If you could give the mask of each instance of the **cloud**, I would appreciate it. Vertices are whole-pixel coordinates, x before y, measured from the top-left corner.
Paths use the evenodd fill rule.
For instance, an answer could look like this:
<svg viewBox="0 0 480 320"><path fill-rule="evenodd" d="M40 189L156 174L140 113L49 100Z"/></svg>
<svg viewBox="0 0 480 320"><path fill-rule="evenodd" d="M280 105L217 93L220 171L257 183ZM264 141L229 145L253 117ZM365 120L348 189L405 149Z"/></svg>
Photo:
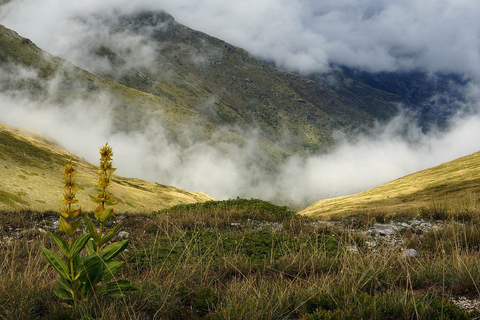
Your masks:
<svg viewBox="0 0 480 320"><path fill-rule="evenodd" d="M93 100L85 101L76 98L60 106L47 97L43 99L31 98L20 89L11 89L0 92L0 122L37 131L54 139L62 146L94 163L98 163L98 148L108 140L115 153L114 162L119 174L131 177L137 177L190 190L202 191L218 199L241 197L266 199L281 204L290 204L299 209L320 199L350 194L380 185L394 179L480 150L480 115L467 118L459 116L453 120L450 132L440 132L433 130L426 134L414 125L409 114L403 113L385 125L378 125L369 132L359 136L352 142L340 137L336 149L327 155L294 156L273 168L266 168L260 165L258 159L265 155L253 133L245 145L223 145L219 147L213 141L197 142L182 146L170 140L161 124L152 118L138 131L126 133L115 130L113 121L109 115L118 102L114 97L102 92ZM9 79L1 69L0 85L6 82L17 83L34 78L35 72L21 67L10 66L10 71L18 68L17 72L9 72ZM472 96L476 97L479 88L472 87ZM45 87L56 88L55 79ZM188 127L183 130L188 134Z"/></svg>
<svg viewBox="0 0 480 320"><path fill-rule="evenodd" d="M112 14L127 13L141 9L165 10L174 16L179 22L244 48L260 58L274 62L278 66L287 70L305 73L326 71L332 62L371 71L420 70L430 72L455 72L476 78L480 72L480 21L477 16L480 9L480 3L467 0L427 0L423 1L405 0L360 1L344 0L279 0L248 0L227 2L214 0L140 0L135 2L124 0L85 1L77 2L54 0L16 0L3 8L0 17L0 22L33 39L43 48L55 54L70 58L76 48L72 43L72 36L82 32L73 22L72 18L87 17L96 14Z"/></svg>

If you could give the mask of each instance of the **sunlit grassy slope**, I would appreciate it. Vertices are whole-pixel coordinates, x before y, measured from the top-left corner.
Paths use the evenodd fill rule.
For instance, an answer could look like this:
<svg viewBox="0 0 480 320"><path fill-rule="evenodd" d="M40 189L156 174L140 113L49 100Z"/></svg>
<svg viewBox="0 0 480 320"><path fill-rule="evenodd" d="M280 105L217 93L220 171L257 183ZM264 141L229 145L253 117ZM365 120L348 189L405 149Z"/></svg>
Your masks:
<svg viewBox="0 0 480 320"><path fill-rule="evenodd" d="M354 213L382 213L391 214L416 213L428 210L467 210L477 204L480 194L480 151L444 164L406 176L383 185L354 195L322 200L308 207L299 213L311 216L340 217Z"/></svg>
<svg viewBox="0 0 480 320"><path fill-rule="evenodd" d="M44 210L58 210L61 206L63 177L62 168L66 161L72 157L78 170L77 183L80 190L76 193L81 206L86 212L95 209L95 204L90 200L89 195L96 196L97 167L57 146L53 143L31 133L0 124L0 209L7 210L19 209ZM186 204L213 200L208 196L198 192L189 192L172 187L142 180L114 176L110 191L119 203L116 207L116 211L141 212L153 211L180 204Z"/></svg>

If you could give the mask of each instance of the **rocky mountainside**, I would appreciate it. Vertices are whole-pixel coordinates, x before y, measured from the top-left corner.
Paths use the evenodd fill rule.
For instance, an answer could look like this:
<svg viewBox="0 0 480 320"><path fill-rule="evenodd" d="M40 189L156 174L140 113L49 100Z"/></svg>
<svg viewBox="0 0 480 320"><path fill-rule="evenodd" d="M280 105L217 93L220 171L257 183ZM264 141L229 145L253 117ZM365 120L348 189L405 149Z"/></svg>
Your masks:
<svg viewBox="0 0 480 320"><path fill-rule="evenodd" d="M399 97L373 88L351 79L348 85L341 88L327 85L321 82L277 69L253 57L244 50L178 23L166 12L142 12L137 14L106 19L97 18L85 23L99 23L108 30L108 37L99 36L95 41L90 41L92 51L109 63L111 67L100 70L86 61L84 67L109 79L154 95L171 97L175 101L198 112L198 116L221 126L238 126L244 129L260 127L262 136L290 152L324 149L332 144L331 132L339 129L349 131L370 125L376 120L388 119L398 111L393 103ZM122 34L141 37L151 48L155 48L153 65L146 67L131 67L136 56L117 39Z"/></svg>
<svg viewBox="0 0 480 320"><path fill-rule="evenodd" d="M257 132L262 145L273 160L297 152L325 151L333 145L332 131L338 130L353 133L371 126L375 121L388 119L398 112L394 103L399 98L395 95L372 88L352 79L340 88L280 70L254 58L244 50L177 23L171 16L165 13L142 12L134 15L111 18L93 17L83 22L94 30L101 30L88 39L80 39L84 60L75 63L90 72L85 71L42 51L33 42L4 27L0 31L0 64L5 72L0 84L3 90L24 90L34 97L65 104L74 99L92 100L102 92L107 92L115 97L115 129L127 132L141 130L145 123L153 118L158 119L167 130L172 140L187 144L192 138L217 144L227 142L241 145L253 131ZM35 78L18 80L18 65L32 69L39 75ZM137 39L142 46L130 46L118 39ZM184 127L195 132L185 139ZM150 52L147 57L142 56L142 50Z"/></svg>

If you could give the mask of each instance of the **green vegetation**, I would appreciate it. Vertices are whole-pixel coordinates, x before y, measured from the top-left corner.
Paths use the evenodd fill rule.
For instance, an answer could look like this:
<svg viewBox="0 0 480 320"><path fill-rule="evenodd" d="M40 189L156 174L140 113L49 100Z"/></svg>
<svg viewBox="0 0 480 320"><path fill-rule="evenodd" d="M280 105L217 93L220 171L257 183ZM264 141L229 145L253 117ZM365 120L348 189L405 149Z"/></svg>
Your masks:
<svg viewBox="0 0 480 320"><path fill-rule="evenodd" d="M91 299L75 310L66 308L52 293L56 288L55 277L41 257L41 247L46 245L47 238L40 232L26 232L7 243L3 240L0 261L0 318L13 319L76 319L80 318L99 319L327 319L468 319L480 316L478 310L470 313L454 304L452 299L457 297L478 298L480 278L480 234L476 227L480 221L480 215L473 213L461 223L454 220L445 220L442 228L423 234L402 233L400 249L380 240L374 250L370 249L362 228L357 231L331 224L327 224L288 213L284 209L259 200L236 199L196 205L182 205L153 214L135 215L115 213L115 217L121 220L130 240L129 249L116 257L125 264L118 275L133 280L140 290L126 293L122 299ZM0 235L5 239L14 235L10 229L30 230L37 225L48 226L55 213L15 212L0 212ZM406 258L402 256L402 248L415 248L418 252L418 257ZM349 249L356 245L358 253ZM116 235L112 241L121 239Z"/></svg>
<svg viewBox="0 0 480 320"><path fill-rule="evenodd" d="M78 309L79 303L83 302L85 298L96 299L105 295L121 295L126 291L130 291L135 289L128 281L120 280L109 281L114 279L124 262L112 260L127 248L128 240L106 244L118 233L121 222L107 231L103 229L103 225L113 217L113 209L106 209L105 205L115 204L110 200L110 194L107 190L111 175L115 170L112 166L112 150L107 144L100 150L101 158L98 183L101 189L97 197L91 197L99 205L94 215L100 224L98 231L91 219L86 214L85 221L89 233L84 232L81 236L75 237L82 221L79 217L81 209L72 207L79 201L75 198L76 186L75 179L76 171L71 159L64 167L64 209L60 211L59 224L59 230L68 236L68 242L61 237L49 231L49 236L63 253L64 259L53 251L42 246L42 251L49 263L61 276L57 283L61 287L54 292L60 298L73 301L74 310ZM81 252L86 247L88 252L88 256L82 256ZM93 237L93 242L89 240Z"/></svg>

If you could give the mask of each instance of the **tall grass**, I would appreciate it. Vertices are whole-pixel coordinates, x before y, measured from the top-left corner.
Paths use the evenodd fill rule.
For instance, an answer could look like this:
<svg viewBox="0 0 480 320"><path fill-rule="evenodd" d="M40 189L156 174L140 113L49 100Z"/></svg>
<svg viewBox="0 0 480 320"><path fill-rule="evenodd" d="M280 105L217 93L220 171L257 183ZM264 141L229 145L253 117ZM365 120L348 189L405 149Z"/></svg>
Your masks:
<svg viewBox="0 0 480 320"><path fill-rule="evenodd" d="M91 302L78 310L65 309L61 301L51 294L55 288L54 276L40 255L40 247L47 244L44 237L18 239L0 249L0 319L58 319L63 318L124 319L126 315L132 319L402 319L466 319L480 315L470 314L453 304L449 298L459 296L478 297L480 280L479 233L475 231L475 215L466 223L447 221L444 228L424 235L410 234L404 236L405 247L418 249L419 255L415 258L404 258L401 253L402 248L393 247L387 243L378 244L375 251L369 250L363 234L288 214L280 214L282 208L270 207L258 200L233 200L229 202L212 202L203 207L197 205L177 207L154 215L117 215L131 236L131 248L120 257L126 263L119 276L131 279L140 289L136 292L128 293L123 300L106 299ZM357 246L359 253L348 250L351 245ZM34 220L23 221L26 229ZM254 203L257 209L250 211Z"/></svg>

